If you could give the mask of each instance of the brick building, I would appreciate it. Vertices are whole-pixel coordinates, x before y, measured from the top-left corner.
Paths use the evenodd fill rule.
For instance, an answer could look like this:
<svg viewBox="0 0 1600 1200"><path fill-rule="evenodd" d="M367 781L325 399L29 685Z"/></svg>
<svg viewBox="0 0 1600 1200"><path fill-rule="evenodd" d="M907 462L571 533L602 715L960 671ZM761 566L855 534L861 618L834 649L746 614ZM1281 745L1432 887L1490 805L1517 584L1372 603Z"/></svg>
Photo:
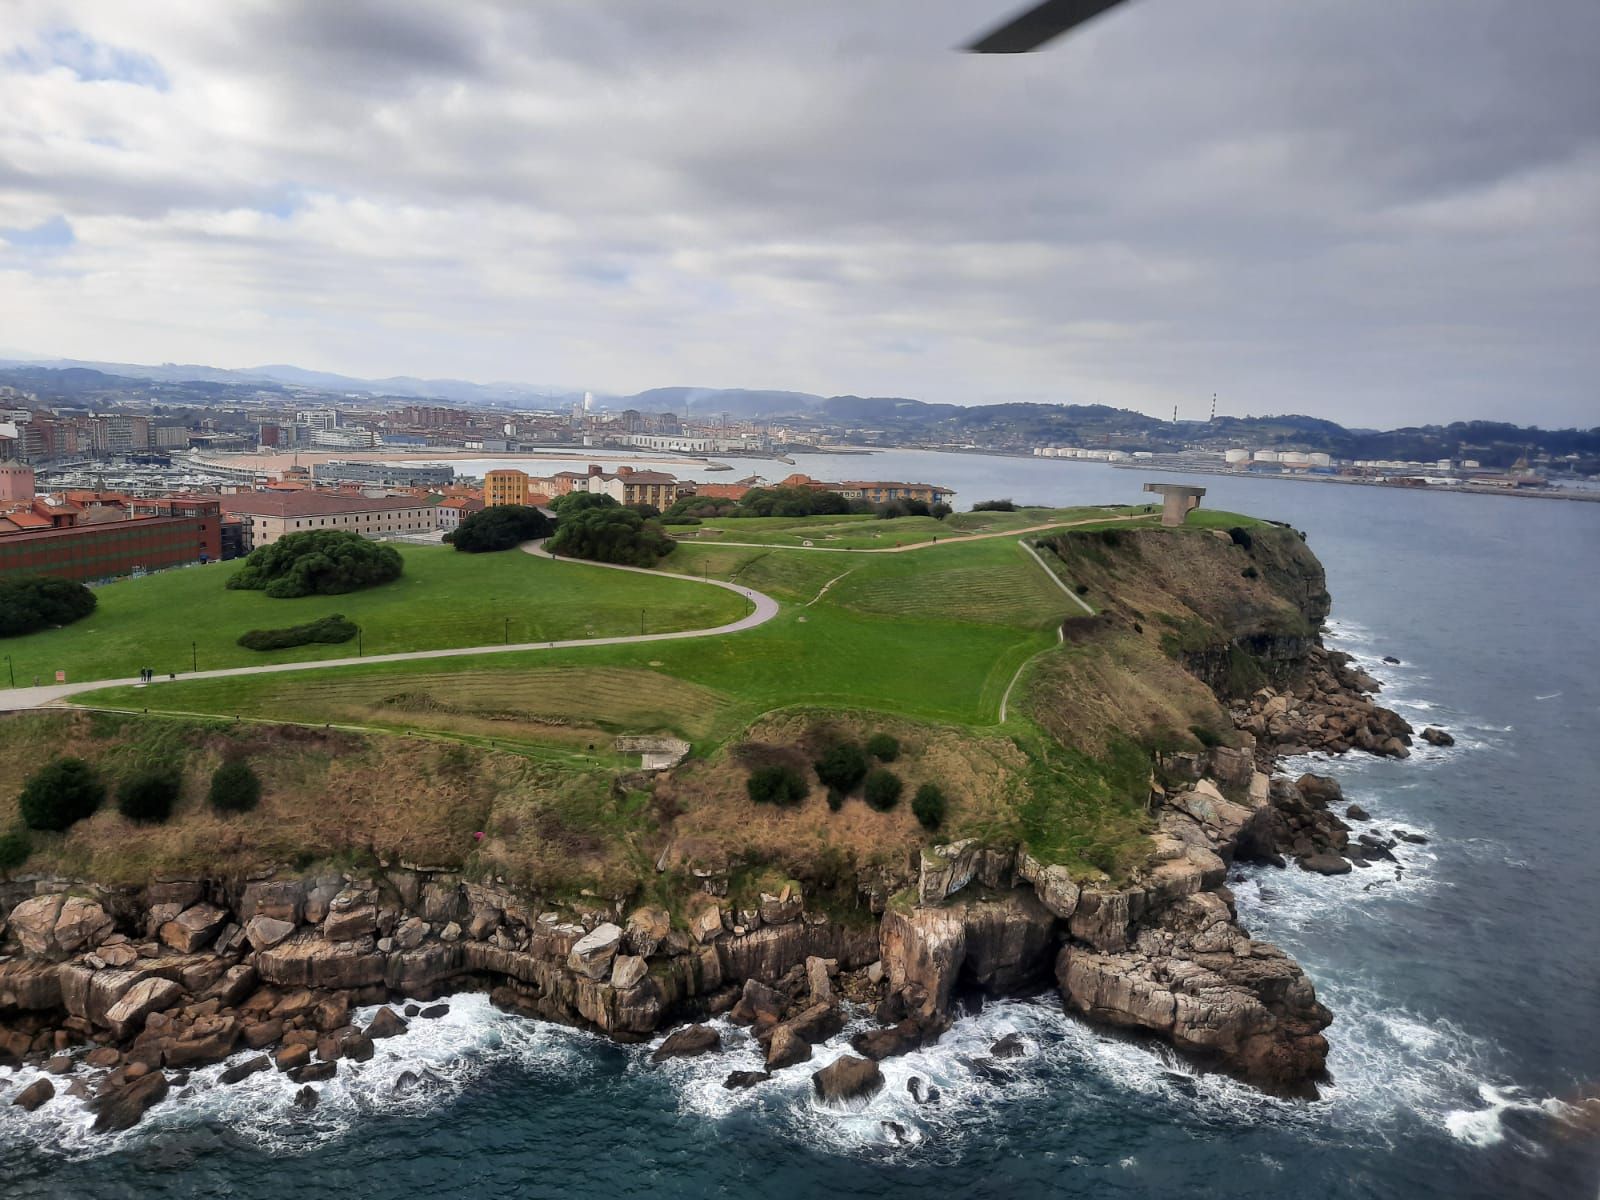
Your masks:
<svg viewBox="0 0 1600 1200"><path fill-rule="evenodd" d="M244 492L220 496L222 513L244 524L246 550L273 543L287 534L326 528L357 533L370 538L431 532L437 527L433 506L418 500L307 491Z"/></svg>

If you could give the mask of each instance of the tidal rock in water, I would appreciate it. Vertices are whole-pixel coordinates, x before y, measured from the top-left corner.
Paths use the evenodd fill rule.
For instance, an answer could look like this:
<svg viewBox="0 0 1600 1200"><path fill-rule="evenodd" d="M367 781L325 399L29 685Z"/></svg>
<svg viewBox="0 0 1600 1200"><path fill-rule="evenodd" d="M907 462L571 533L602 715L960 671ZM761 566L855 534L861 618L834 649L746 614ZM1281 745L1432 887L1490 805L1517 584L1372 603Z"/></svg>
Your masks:
<svg viewBox="0 0 1600 1200"><path fill-rule="evenodd" d="M1361 806L1357 804L1351 804L1346 811L1346 815L1348 819L1353 820L1365 821L1370 819L1367 811Z"/></svg>
<svg viewBox="0 0 1600 1200"><path fill-rule="evenodd" d="M55 1096L55 1088L49 1080L41 1078L21 1090L11 1102L14 1106L18 1106L31 1113Z"/></svg>
<svg viewBox="0 0 1600 1200"><path fill-rule="evenodd" d="M730 1073L723 1082L723 1087L728 1090L745 1089L767 1081L771 1079L771 1073L767 1071L760 1071L738 1070Z"/></svg>
<svg viewBox="0 0 1600 1200"><path fill-rule="evenodd" d="M672 1058L693 1057L721 1049L721 1040L717 1030L705 1025L688 1025L672 1033L652 1055L652 1062L661 1062Z"/></svg>
<svg viewBox="0 0 1600 1200"><path fill-rule="evenodd" d="M812 1056L812 1045L791 1027L784 1025L775 1029L769 1043L765 1063L766 1068L769 1072L778 1070L810 1060Z"/></svg>
<svg viewBox="0 0 1600 1200"><path fill-rule="evenodd" d="M308 1084L299 1089L295 1094L293 1101L296 1107L308 1111L314 1109L319 1101L319 1092Z"/></svg>
<svg viewBox="0 0 1600 1200"><path fill-rule="evenodd" d="M365 1033L368 1038L379 1039L397 1036L406 1032L408 1027L406 1022L390 1008L385 1007L377 1010Z"/></svg>
<svg viewBox="0 0 1600 1200"><path fill-rule="evenodd" d="M1018 1033L1013 1032L1007 1034L995 1042L990 1048L990 1056L996 1059L1004 1059L1020 1057L1027 1053L1025 1044Z"/></svg>
<svg viewBox="0 0 1600 1200"><path fill-rule="evenodd" d="M1348 874L1352 868L1349 861L1340 855L1330 852L1320 852L1303 856L1299 860L1300 867L1304 870L1326 876Z"/></svg>
<svg viewBox="0 0 1600 1200"><path fill-rule="evenodd" d="M94 1132L109 1132L130 1129L141 1120L146 1111L166 1097L169 1086L167 1078L160 1071L151 1071L137 1076L97 1097L91 1106L96 1110Z"/></svg>
<svg viewBox="0 0 1600 1200"><path fill-rule="evenodd" d="M1453 736L1447 732L1436 727L1429 726L1424 729L1421 735L1423 740L1436 747L1447 747L1456 744Z"/></svg>
<svg viewBox="0 0 1600 1200"><path fill-rule="evenodd" d="M219 1077L219 1082L224 1085L234 1084L255 1073L271 1069L272 1060L267 1055L260 1055L226 1068Z"/></svg>
<svg viewBox="0 0 1600 1200"><path fill-rule="evenodd" d="M938 1103L941 1097L940 1089L936 1086L927 1084L920 1076L912 1076L907 1082L907 1091L918 1105L930 1105Z"/></svg>
<svg viewBox="0 0 1600 1200"><path fill-rule="evenodd" d="M881 1070L876 1062L851 1055L842 1055L832 1063L818 1071L812 1077L813 1087L819 1098L828 1103L839 1103L871 1098L883 1088L884 1080Z"/></svg>

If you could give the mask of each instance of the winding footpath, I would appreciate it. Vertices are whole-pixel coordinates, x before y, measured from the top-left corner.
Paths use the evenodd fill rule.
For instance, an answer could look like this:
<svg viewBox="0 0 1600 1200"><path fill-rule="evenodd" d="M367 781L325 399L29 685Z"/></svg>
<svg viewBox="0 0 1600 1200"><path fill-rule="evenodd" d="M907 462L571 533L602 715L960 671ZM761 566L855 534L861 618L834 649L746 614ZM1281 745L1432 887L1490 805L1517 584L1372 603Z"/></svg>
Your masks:
<svg viewBox="0 0 1600 1200"><path fill-rule="evenodd" d="M771 543L757 543L716 539L700 541L692 535L674 536L680 544L719 547L725 546L760 549L865 554L885 554L900 553L944 545L957 545L1003 537L1018 537L1031 533L1102 523L1159 520L1158 512L1083 518L1072 521L1059 521L1024 527L983 533L950 535L942 542L936 539L888 547L844 547Z"/></svg>
<svg viewBox="0 0 1600 1200"><path fill-rule="evenodd" d="M715 587L738 594L752 605L750 613L738 620L714 627L649 634L451 648L220 669L179 674L167 679L158 678L145 687L158 687L172 682L270 674L408 661L575 648L587 646L645 643L731 634L760 626L779 614L779 603L768 595L738 584L621 565L574 560L561 560L592 566L690 582ZM0 690L0 711L12 711L57 705L71 696L112 687L142 685L136 677ZM529 542L520 547L526 553L553 560L540 542Z"/></svg>

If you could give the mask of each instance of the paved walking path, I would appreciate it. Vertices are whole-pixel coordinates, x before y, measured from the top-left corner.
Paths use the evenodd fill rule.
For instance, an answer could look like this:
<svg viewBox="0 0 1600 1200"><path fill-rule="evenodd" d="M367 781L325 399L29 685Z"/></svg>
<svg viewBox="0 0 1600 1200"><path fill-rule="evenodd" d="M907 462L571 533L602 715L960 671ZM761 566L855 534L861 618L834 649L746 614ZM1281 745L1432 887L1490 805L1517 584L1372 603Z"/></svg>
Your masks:
<svg viewBox="0 0 1600 1200"><path fill-rule="evenodd" d="M693 582L732 591L751 603L751 612L738 620L717 627L650 634L452 648L221 669L177 674L176 679L158 678L146 687L158 687L174 681L222 678L418 660L572 648L576 647L654 642L729 634L757 627L779 614L778 602L765 594L738 584L640 568L572 559L564 561ZM52 706L74 695L117 686L139 686L142 682L136 678L106 679L0 691L0 712ZM540 557L552 558L539 541L524 544L520 549Z"/></svg>

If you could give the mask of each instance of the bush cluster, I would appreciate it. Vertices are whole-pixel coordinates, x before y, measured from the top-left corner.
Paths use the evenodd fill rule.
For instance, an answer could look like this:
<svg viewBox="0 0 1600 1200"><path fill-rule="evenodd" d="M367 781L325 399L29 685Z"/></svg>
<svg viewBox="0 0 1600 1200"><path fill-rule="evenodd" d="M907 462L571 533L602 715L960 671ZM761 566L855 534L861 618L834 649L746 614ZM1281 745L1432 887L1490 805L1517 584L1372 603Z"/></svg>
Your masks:
<svg viewBox="0 0 1600 1200"><path fill-rule="evenodd" d="M867 753L881 762L888 763L894 762L899 757L900 745L897 738L887 733L878 732L870 736L867 741L865 747Z"/></svg>
<svg viewBox="0 0 1600 1200"><path fill-rule="evenodd" d="M125 818L138 823L161 823L168 819L180 796L182 781L180 773L172 768L153 768L139 773L123 781L118 789L117 809Z"/></svg>
<svg viewBox="0 0 1600 1200"><path fill-rule="evenodd" d="M209 802L213 809L222 813L240 813L250 811L257 807L261 793L261 783L256 773L244 759L230 759L221 764L213 774L209 790Z"/></svg>
<svg viewBox="0 0 1600 1200"><path fill-rule="evenodd" d="M1016 510L1017 506L1010 498L982 501L974 504L971 511L975 512L996 511L1011 512Z"/></svg>
<svg viewBox="0 0 1600 1200"><path fill-rule="evenodd" d="M556 532L547 545L552 553L568 557L649 568L676 549L676 544L657 520L644 518L636 511L618 506L613 501L608 505L586 505L571 510L562 507ZM607 497L588 497L592 499L611 499Z"/></svg>
<svg viewBox="0 0 1600 1200"><path fill-rule="evenodd" d="M896 807L900 800L903 789L903 782L896 774L884 767L875 767L866 775L864 787L864 797L869 806L878 811L888 811Z"/></svg>
<svg viewBox="0 0 1600 1200"><path fill-rule="evenodd" d="M355 533L332 530L317 530L288 535L254 551L244 560L244 566L226 581L228 589L259 590L274 598L295 598L312 595L343 594L393 581L403 572L403 562L397 549L373 542Z"/></svg>
<svg viewBox="0 0 1600 1200"><path fill-rule="evenodd" d="M851 504L840 494L822 489L796 486L779 486L752 489L743 496L734 515L741 517L799 517L817 515L841 515L851 512Z"/></svg>
<svg viewBox="0 0 1600 1200"><path fill-rule="evenodd" d="M74 622L93 613L97 603L95 595L82 584L52 576L24 577L0 580L0 637L18 636Z"/></svg>
<svg viewBox="0 0 1600 1200"><path fill-rule="evenodd" d="M98 774L88 763L76 758L60 758L44 766L27 780L19 797L19 808L25 824L31 829L61 831L94 813L104 800L105 787Z"/></svg>
<svg viewBox="0 0 1600 1200"><path fill-rule="evenodd" d="M826 787L842 796L851 792L862 783L870 766L867 756L859 745L853 742L841 742L828 749L820 759L814 763L814 768L819 779Z"/></svg>
<svg viewBox="0 0 1600 1200"><path fill-rule="evenodd" d="M809 790L807 783L800 773L791 767L780 765L770 765L756 769L747 780L747 791L750 799L757 804L773 804L786 807L799 804L806 796Z"/></svg>
<svg viewBox="0 0 1600 1200"><path fill-rule="evenodd" d="M251 630L240 636L236 643L242 647L259 651L268 651L310 644L336 644L349 641L356 636L357 626L340 614L334 614L309 623L279 629Z"/></svg>
<svg viewBox="0 0 1600 1200"><path fill-rule="evenodd" d="M912 801L912 811L919 823L926 829L933 830L939 828L943 821L947 810L947 802L944 792L937 784L927 783L919 788Z"/></svg>
<svg viewBox="0 0 1600 1200"><path fill-rule="evenodd" d="M554 527L549 518L537 507L518 505L495 505L469 515L456 528L445 535L443 540L459 551L470 553L495 552L510 549L524 542L549 536Z"/></svg>
<svg viewBox="0 0 1600 1200"><path fill-rule="evenodd" d="M16 829L0 834L0 871L8 871L20 866L25 862L32 852L31 842L25 830Z"/></svg>

